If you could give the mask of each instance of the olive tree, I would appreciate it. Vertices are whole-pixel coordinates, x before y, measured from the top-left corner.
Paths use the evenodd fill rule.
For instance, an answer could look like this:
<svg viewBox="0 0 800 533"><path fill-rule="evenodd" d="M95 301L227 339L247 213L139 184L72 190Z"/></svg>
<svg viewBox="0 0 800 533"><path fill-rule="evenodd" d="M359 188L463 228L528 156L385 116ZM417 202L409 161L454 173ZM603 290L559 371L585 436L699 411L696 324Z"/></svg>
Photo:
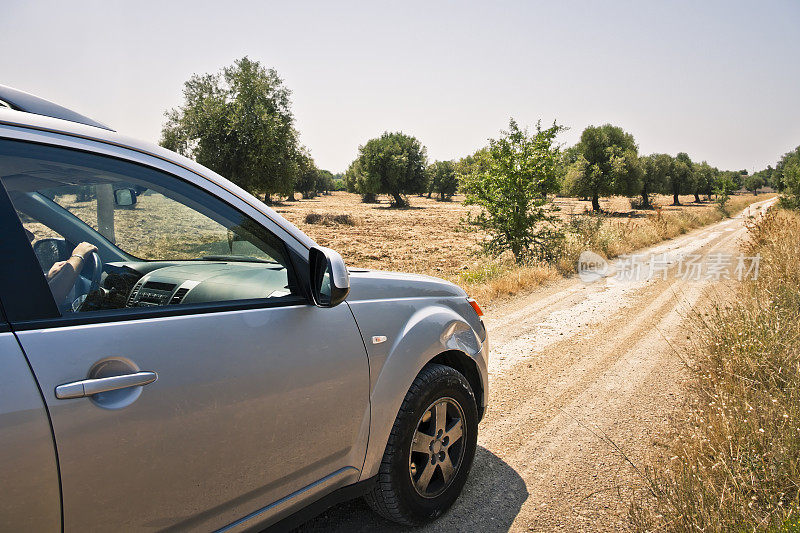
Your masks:
<svg viewBox="0 0 800 533"><path fill-rule="evenodd" d="M295 185L295 189L300 193L304 199L309 199L314 197L318 191L317 187L319 178L319 171L310 155L303 149L296 158L297 168L298 166L297 179Z"/></svg>
<svg viewBox="0 0 800 533"><path fill-rule="evenodd" d="M290 101L290 93L274 69L267 69L258 62L245 57L218 73L192 76L183 86L184 104L166 113L167 121L162 130L160 145L197 161L253 193L263 193L266 203L272 194L287 195L291 194L297 173L297 138Z"/></svg>
<svg viewBox="0 0 800 533"><path fill-rule="evenodd" d="M667 154L652 154L640 157L640 165L642 170L640 195L642 199L642 208L648 208L652 207L650 199L651 195L662 191L667 184L672 166L672 158Z"/></svg>
<svg viewBox="0 0 800 533"><path fill-rule="evenodd" d="M695 203L701 203L700 194L704 195L709 199L713 191L719 171L715 168L710 166L705 160L700 163L694 165L691 181L692 187L692 191L695 197Z"/></svg>
<svg viewBox="0 0 800 533"><path fill-rule="evenodd" d="M457 191L459 183L457 173L456 164L451 161L436 161L427 167L426 171L428 175L428 192L429 198L432 193L437 194L440 201L450 201Z"/></svg>
<svg viewBox="0 0 800 533"><path fill-rule="evenodd" d="M359 154L348 171L350 175L348 186L351 190L360 194L365 201L373 201L378 194L390 194L392 206L401 207L408 206L405 195L425 192L426 179L427 151L416 138L399 132L393 133L385 132L381 137L370 140L359 148Z"/></svg>
<svg viewBox="0 0 800 533"><path fill-rule="evenodd" d="M673 205L681 205L679 195L687 192L691 189L691 185L693 166L691 159L685 152L681 152L674 158L669 181L669 188L673 196Z"/></svg>
<svg viewBox="0 0 800 533"><path fill-rule="evenodd" d="M501 133L499 139L490 139L488 148L480 154L481 162L474 165L476 171L463 175L462 188L466 195L465 204L481 206L481 212L468 220L488 233L483 245L485 252L495 256L509 250L518 264L533 259L551 259L556 250L554 246L561 234L548 195L558 189L560 149L555 140L562 127L554 123L551 127L544 129L537 123L535 132L531 134L511 119L508 130Z"/></svg>
<svg viewBox="0 0 800 533"><path fill-rule="evenodd" d="M757 195L759 189L765 185L765 181L762 172L756 172L751 175L744 176L743 182L744 188L750 191L755 195Z"/></svg>
<svg viewBox="0 0 800 533"><path fill-rule="evenodd" d="M727 205L730 195L738 188L733 177L734 173L730 172L722 172L717 178L714 188L714 192L716 195L716 202L718 209L726 216L730 215L727 209Z"/></svg>
<svg viewBox="0 0 800 533"><path fill-rule="evenodd" d="M347 191L360 194L364 203L375 203L378 201L377 192L380 188L379 180L377 175L366 173L363 169L360 159L356 159L350 165L344 175L344 183Z"/></svg>
<svg viewBox="0 0 800 533"><path fill-rule="evenodd" d="M599 198L615 194L632 195L639 192L641 171L638 158L638 148L632 135L621 128L610 124L599 126L589 126L583 132L579 141L574 150L576 161L569 169L565 178L565 189L573 194L591 198L593 211L600 211Z"/></svg>
<svg viewBox="0 0 800 533"><path fill-rule="evenodd" d="M316 182L316 192L326 195L329 195L335 187L334 182L334 174L327 170L319 170Z"/></svg>

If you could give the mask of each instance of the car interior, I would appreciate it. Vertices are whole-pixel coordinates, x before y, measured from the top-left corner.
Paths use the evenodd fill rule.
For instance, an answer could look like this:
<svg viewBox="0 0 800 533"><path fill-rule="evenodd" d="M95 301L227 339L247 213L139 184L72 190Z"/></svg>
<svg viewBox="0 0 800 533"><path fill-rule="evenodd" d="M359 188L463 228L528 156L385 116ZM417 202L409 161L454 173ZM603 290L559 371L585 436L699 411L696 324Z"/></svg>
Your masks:
<svg viewBox="0 0 800 533"><path fill-rule="evenodd" d="M97 252L85 258L81 272L68 296L56 302L61 313L285 297L298 293L284 244L262 227L229 206L186 183L170 180L170 189L153 182L70 164L3 155L0 159L0 177L22 222L45 277L55 263L69 259L78 243L87 242L97 247ZM179 227L182 217L194 217L183 232ZM195 219L203 219L199 230Z"/></svg>

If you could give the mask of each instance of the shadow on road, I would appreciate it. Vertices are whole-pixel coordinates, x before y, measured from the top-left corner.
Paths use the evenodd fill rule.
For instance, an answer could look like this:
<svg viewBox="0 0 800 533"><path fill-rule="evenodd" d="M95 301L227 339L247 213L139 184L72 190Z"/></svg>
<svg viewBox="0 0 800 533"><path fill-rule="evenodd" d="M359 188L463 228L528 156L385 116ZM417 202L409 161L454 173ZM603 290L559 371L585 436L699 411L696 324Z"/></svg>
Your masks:
<svg viewBox="0 0 800 533"><path fill-rule="evenodd" d="M397 532L406 531L475 531L504 532L508 530L528 497L528 492L524 481L514 469L487 449L479 446L477 450L474 464L467 483L461 496L454 506L443 516L428 527L409 529L388 521L373 513L363 500L359 499L336 506L296 529L296 533L331 531L352 532L381 531Z"/></svg>

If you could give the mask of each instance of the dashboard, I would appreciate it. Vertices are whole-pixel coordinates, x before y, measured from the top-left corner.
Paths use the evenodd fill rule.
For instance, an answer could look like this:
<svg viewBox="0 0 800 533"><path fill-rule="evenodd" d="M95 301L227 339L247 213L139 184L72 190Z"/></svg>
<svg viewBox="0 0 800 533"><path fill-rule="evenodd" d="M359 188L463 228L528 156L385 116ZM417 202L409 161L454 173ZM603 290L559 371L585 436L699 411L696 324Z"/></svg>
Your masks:
<svg viewBox="0 0 800 533"><path fill-rule="evenodd" d="M104 282L105 288L125 297L124 303L119 301L112 307L148 307L183 304L192 304L236 300L279 297L291 295L286 268L279 264L265 263L206 261L187 261L183 262L160 262L110 263L106 265L108 273Z"/></svg>

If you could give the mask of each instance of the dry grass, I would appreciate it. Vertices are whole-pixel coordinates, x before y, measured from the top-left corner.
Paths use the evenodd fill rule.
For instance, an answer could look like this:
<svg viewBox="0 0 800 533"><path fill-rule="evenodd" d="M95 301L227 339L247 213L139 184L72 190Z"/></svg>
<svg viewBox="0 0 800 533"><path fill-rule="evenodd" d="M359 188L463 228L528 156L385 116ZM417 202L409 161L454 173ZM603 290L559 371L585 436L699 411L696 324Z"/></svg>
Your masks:
<svg viewBox="0 0 800 533"><path fill-rule="evenodd" d="M628 217L601 215L586 215L570 217L567 222L570 229L558 265L559 270L566 272L574 271L578 257L582 251L589 249L608 258L624 255L686 233L692 230L720 221L726 216L715 204L692 204L682 207L658 208L649 212L631 210ZM732 197L727 206L727 212L731 215L738 213L753 202L771 197L763 195L756 197L748 195Z"/></svg>
<svg viewBox="0 0 800 533"><path fill-rule="evenodd" d="M673 449L671 460L650 470L655 496L651 502L634 506L632 515L638 530L703 531L800 531L800 212L778 211L770 214L750 229L752 240L744 251L748 256L761 255L758 279L745 281L731 301L698 318L694 333L699 339L696 369L697 403L690 408Z"/></svg>
<svg viewBox="0 0 800 533"><path fill-rule="evenodd" d="M458 196L450 203L419 197L411 197L412 208L392 209L386 204L363 204L357 195L337 191L330 196L285 203L275 209L320 244L338 250L350 266L421 273L442 277L460 285L483 304L528 290L556 277L574 271L578 255L585 249L592 249L608 257L624 254L719 220L723 217L712 203L694 204L691 196L681 197L682 206L670 206L671 197L658 196L655 201L665 206L657 210L632 209L628 198L613 198L601 201L605 214L599 216L587 215L591 202L570 198L557 198L555 202L560 209L559 216L576 231L566 241L562 260L556 265L517 266L507 257L490 260L478 254L482 234L465 229L461 221L470 211L477 212L476 208L464 206ZM318 221L334 213L349 215L359 222L354 227ZM762 195L734 197L729 204L731 212L739 211L754 201L767 198ZM308 216L313 215L314 223L309 223Z"/></svg>
<svg viewBox="0 0 800 533"><path fill-rule="evenodd" d="M508 259L504 261L488 261L482 266L463 271L453 281L458 284L469 294L480 302L487 304L497 299L515 295L526 289L532 288L559 277L558 271L548 265L517 265Z"/></svg>

